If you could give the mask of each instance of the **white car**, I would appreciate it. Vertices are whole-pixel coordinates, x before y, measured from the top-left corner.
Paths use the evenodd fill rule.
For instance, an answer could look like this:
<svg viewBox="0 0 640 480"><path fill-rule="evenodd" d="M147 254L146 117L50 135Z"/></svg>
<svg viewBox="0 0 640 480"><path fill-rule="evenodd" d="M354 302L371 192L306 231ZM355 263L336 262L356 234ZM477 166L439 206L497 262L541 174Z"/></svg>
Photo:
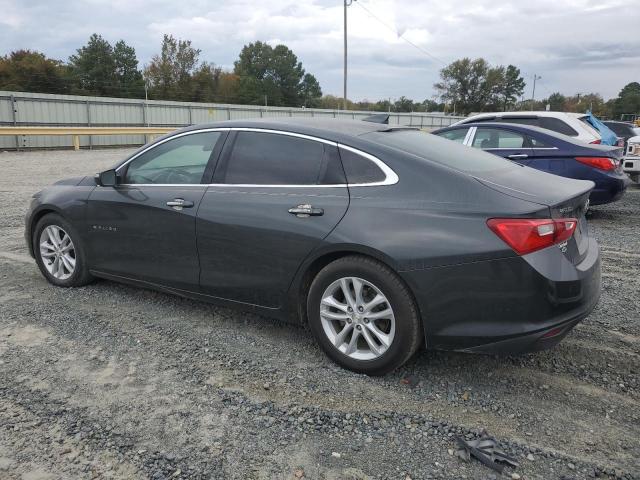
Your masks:
<svg viewBox="0 0 640 480"><path fill-rule="evenodd" d="M454 124L455 125L479 122L501 122L531 125L547 129L576 138L586 143L591 143L596 144L601 142L601 134L587 122L587 115L584 114L548 111L517 111L515 112L505 112L483 113L470 116Z"/></svg>
<svg viewBox="0 0 640 480"><path fill-rule="evenodd" d="M625 171L633 181L640 183L640 131L636 131L639 135L628 139L626 152L622 161L624 173ZM633 130L640 130L639 128Z"/></svg>

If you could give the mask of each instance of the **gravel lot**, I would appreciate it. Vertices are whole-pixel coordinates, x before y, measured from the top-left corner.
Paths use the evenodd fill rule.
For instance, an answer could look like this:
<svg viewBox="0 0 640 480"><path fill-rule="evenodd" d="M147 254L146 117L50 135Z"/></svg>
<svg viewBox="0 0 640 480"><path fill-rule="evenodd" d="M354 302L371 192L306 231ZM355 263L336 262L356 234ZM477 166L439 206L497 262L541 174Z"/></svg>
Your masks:
<svg viewBox="0 0 640 480"><path fill-rule="evenodd" d="M505 451L519 458L520 467L506 470L503 478L541 479L640 478L640 189L634 186L618 204L593 208L589 226L601 244L603 259L603 295L597 309L554 350L520 357L499 357L423 351L402 369L383 378L369 378L341 370L328 361L305 329L252 315L104 281L79 289L60 289L47 284L28 255L23 241L23 216L31 194L57 179L107 169L129 150L75 151L0 153L0 196L2 203L0 261L0 479L116 478L349 479L381 478L410 479L446 478L487 479L498 476L479 462L466 463L451 455L456 434L474 438L484 428L499 439Z"/></svg>

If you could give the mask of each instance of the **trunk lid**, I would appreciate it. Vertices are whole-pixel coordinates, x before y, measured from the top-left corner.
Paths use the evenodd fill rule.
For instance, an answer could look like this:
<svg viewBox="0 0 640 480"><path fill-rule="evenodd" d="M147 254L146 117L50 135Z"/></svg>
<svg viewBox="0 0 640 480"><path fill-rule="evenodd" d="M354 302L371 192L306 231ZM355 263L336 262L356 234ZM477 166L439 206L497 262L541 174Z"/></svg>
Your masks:
<svg viewBox="0 0 640 480"><path fill-rule="evenodd" d="M580 263L587 253L589 244L588 235L588 228L585 214L588 209L590 193L594 186L594 182L571 179L550 174L526 167L489 172L474 175L475 179L487 187L509 196L546 206L549 210L549 218L555 219L568 218L575 218L578 222L574 235L567 241L557 245L566 257L574 264Z"/></svg>

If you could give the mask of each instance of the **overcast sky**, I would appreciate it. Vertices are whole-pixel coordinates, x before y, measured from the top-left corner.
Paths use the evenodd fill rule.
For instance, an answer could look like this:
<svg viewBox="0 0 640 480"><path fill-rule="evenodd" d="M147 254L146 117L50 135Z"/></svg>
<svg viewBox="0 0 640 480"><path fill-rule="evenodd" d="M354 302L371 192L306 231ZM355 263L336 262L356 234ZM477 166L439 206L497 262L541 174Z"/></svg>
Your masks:
<svg viewBox="0 0 640 480"><path fill-rule="evenodd" d="M537 0L533 1L469 0L357 0L349 9L349 97L356 100L394 98L404 95L417 100L432 98L439 71L447 62L463 57L483 57L493 64L514 64L520 68L527 82L526 97L530 99L533 73L543 76L536 89L536 99L557 91L567 94L598 92L606 98L614 97L626 83L640 80L640 3L636 0ZM0 0L0 55L21 48L38 50L54 58L65 60L95 32L113 43L121 38L134 47L142 65L158 52L164 32L190 41L202 51L201 58L230 70L243 45L256 40L285 44L294 51L306 70L317 77L325 94L342 95L343 0L186 0Z"/></svg>

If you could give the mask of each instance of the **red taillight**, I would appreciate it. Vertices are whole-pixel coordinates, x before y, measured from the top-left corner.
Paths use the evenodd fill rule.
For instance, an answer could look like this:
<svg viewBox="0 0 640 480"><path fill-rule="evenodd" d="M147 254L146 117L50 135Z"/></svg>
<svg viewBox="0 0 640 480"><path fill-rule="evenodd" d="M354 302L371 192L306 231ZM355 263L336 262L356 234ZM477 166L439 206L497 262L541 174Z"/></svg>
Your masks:
<svg viewBox="0 0 640 480"><path fill-rule="evenodd" d="M564 241L570 238L573 234L577 225L577 220L574 218L558 219L529 219L507 218L496 218L487 220L487 226L517 253L522 255L539 250Z"/></svg>
<svg viewBox="0 0 640 480"><path fill-rule="evenodd" d="M550 330L544 334L541 338L541 339L545 339L554 337L562 333L564 329L565 328L557 327Z"/></svg>
<svg viewBox="0 0 640 480"><path fill-rule="evenodd" d="M601 144L601 139L597 139L595 140L594 140L588 143L593 144Z"/></svg>
<svg viewBox="0 0 640 480"><path fill-rule="evenodd" d="M606 157L576 157L577 161L591 167L606 171L614 170L616 168L616 164L614 160L610 158Z"/></svg>

